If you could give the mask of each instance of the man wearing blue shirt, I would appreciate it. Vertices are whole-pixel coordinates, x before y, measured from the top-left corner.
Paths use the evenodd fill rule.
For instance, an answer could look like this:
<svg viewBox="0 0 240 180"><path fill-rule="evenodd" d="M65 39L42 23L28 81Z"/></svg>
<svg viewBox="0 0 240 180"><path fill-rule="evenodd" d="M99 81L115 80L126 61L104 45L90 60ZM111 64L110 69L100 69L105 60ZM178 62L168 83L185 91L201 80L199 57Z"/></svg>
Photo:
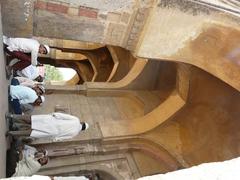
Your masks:
<svg viewBox="0 0 240 180"><path fill-rule="evenodd" d="M31 88L24 86L19 85L15 86L14 85L10 85L10 94L9 92L10 98L10 102L13 108L15 113L18 114L22 114L22 111L20 107L21 104L28 104L39 105L43 103L45 99L43 96L38 96L35 91Z"/></svg>

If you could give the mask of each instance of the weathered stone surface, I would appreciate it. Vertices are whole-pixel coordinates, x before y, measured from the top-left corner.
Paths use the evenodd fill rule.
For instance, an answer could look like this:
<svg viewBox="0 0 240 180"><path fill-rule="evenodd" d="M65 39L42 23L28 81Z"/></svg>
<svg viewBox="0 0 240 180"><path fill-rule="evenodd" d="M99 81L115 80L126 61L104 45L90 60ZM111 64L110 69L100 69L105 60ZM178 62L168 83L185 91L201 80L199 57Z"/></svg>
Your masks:
<svg viewBox="0 0 240 180"><path fill-rule="evenodd" d="M69 7L65 5L58 4L56 3L48 2L47 5L47 10L50 11L60 13L65 13L65 15L68 11L68 9Z"/></svg>
<svg viewBox="0 0 240 180"><path fill-rule="evenodd" d="M124 12L123 14L122 12L121 21L122 22L126 24L128 23L130 18L130 14L126 12Z"/></svg>
<svg viewBox="0 0 240 180"><path fill-rule="evenodd" d="M71 17L63 15L58 14L54 14L49 12L39 10L35 13L34 20L34 35L37 36L49 37L53 38L68 39L85 41L94 42L101 42L103 37L104 25L99 22L94 20L88 21L87 21L83 18L78 17L78 18Z"/></svg>
<svg viewBox="0 0 240 180"><path fill-rule="evenodd" d="M107 16L107 20L110 21L115 22L119 22L121 17L121 14L117 13L109 12Z"/></svg>
<svg viewBox="0 0 240 180"><path fill-rule="evenodd" d="M78 8L74 7L69 7L68 12L69 15L73 16L77 16L79 12Z"/></svg>
<svg viewBox="0 0 240 180"><path fill-rule="evenodd" d="M37 9L47 9L47 2L43 1L37 0L34 5L34 8Z"/></svg>
<svg viewBox="0 0 240 180"><path fill-rule="evenodd" d="M130 50L133 50L136 46L139 39L141 33L146 22L148 17L151 10L151 8L139 8L135 16L135 18L130 31L128 35L128 38L126 44L126 48Z"/></svg>
<svg viewBox="0 0 240 180"><path fill-rule="evenodd" d="M79 9L79 14L77 15L82 16L90 18L97 18L98 14L98 9L91 8L80 6Z"/></svg>
<svg viewBox="0 0 240 180"><path fill-rule="evenodd" d="M121 9L132 8L132 7L135 2L135 0L56 0L59 2L63 2L73 4L78 6L82 6L89 7L102 10L105 11L114 11L118 9Z"/></svg>
<svg viewBox="0 0 240 180"><path fill-rule="evenodd" d="M105 41L107 43L109 43L117 45L121 45L121 42L124 35L125 30L126 30L125 26L120 24L110 23L108 29Z"/></svg>
<svg viewBox="0 0 240 180"><path fill-rule="evenodd" d="M4 24L3 28L3 32L5 35L19 37L31 37L33 33L32 21L33 5L34 7L33 0L23 0L25 1L14 0L8 1L10 0L1 0L2 18L3 24Z"/></svg>

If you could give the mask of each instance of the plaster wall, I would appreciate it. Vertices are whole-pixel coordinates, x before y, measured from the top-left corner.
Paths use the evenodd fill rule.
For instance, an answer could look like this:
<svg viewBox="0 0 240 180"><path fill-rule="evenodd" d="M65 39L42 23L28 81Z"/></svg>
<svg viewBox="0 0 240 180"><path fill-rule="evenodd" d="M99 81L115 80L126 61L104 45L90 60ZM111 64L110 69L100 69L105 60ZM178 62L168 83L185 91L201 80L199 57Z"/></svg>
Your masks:
<svg viewBox="0 0 240 180"><path fill-rule="evenodd" d="M150 57L154 59L164 59L170 61L175 61L187 63L198 67L212 74L238 90L240 90L239 82L240 72L239 60L238 55L239 44L238 40L240 36L239 31L239 20L235 15L229 14L220 10L207 5L200 4L190 1L181 1L171 0L169 1L158 1L156 5L153 9L146 24L138 45L135 51L135 55L142 57Z"/></svg>
<svg viewBox="0 0 240 180"><path fill-rule="evenodd" d="M239 92L223 82L209 74L197 68L193 68L191 72L190 91L186 105L167 122L144 134L144 137L149 138L160 144L172 154L174 154L179 160L181 162L187 166L195 165L206 162L221 161L239 156L239 144L237 143L239 140L239 110L240 96Z"/></svg>

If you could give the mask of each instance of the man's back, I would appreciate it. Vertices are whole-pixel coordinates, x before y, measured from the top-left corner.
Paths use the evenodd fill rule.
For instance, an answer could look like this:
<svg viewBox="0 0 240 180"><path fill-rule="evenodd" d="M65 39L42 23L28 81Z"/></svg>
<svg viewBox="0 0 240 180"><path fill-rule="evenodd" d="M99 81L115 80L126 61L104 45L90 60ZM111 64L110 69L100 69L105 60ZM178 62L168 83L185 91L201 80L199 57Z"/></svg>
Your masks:
<svg viewBox="0 0 240 180"><path fill-rule="evenodd" d="M33 115L31 120L32 124L32 130L31 137L37 137L35 138L46 137L53 137L54 140L67 139L75 136L78 134L82 127L78 118L77 117L62 113L52 113L54 114L44 115Z"/></svg>
<svg viewBox="0 0 240 180"><path fill-rule="evenodd" d="M19 103L22 104L33 103L38 97L35 91L32 89L31 88L19 85L15 86L11 85L10 88L10 94L13 99L17 99L21 102Z"/></svg>
<svg viewBox="0 0 240 180"><path fill-rule="evenodd" d="M25 68L20 71L17 71L17 74L20 76L25 77L29 79L34 80L39 74L36 66L30 65L29 66Z"/></svg>
<svg viewBox="0 0 240 180"><path fill-rule="evenodd" d="M7 47L9 51L20 51L26 53L31 53L33 51L37 51L37 53L40 45L38 41L33 39L23 38L4 38L4 43L8 45L8 47Z"/></svg>

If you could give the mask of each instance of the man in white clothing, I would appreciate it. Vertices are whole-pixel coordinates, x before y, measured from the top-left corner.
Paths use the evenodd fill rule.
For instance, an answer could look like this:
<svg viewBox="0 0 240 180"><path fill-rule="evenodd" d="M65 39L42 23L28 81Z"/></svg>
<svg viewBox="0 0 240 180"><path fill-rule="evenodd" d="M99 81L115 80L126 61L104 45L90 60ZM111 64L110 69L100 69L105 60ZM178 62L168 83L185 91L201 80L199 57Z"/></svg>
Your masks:
<svg viewBox="0 0 240 180"><path fill-rule="evenodd" d="M37 60L38 56L38 52L40 54L47 54L51 51L50 50L49 46L41 44L36 40L32 39L24 38L9 38L5 36L3 36L4 49L10 57L10 61L11 60L14 58L16 58L20 60L20 61L9 67L8 66L8 71L11 71L12 69L16 71L20 71L30 65L36 66L39 64ZM30 55L30 56L26 54L27 53L31 54Z"/></svg>
<svg viewBox="0 0 240 180"><path fill-rule="evenodd" d="M38 82L32 80L27 78L21 77L15 77L11 80L14 81L14 84L10 83L13 85L19 85L28 87L33 89L34 91L35 89L36 94L39 96L44 94L45 93L45 89L43 85L38 83Z"/></svg>
<svg viewBox="0 0 240 180"><path fill-rule="evenodd" d="M36 81L34 81L30 79L23 77L16 77L12 78L15 79L19 82L19 86L20 85L32 88L38 85L39 83Z"/></svg>
<svg viewBox="0 0 240 180"><path fill-rule="evenodd" d="M7 133L14 136L25 135L30 135L30 137L35 138L49 138L53 140L54 141L61 141L63 140L72 138L78 135L80 131L83 131L89 128L89 125L85 122L80 122L79 118L76 118L78 117L63 113L55 113L39 115L31 115L33 116L25 115L21 115L11 114L7 115L7 118L11 118L14 124L15 123L24 123L32 125L30 130L18 131L10 131Z"/></svg>
<svg viewBox="0 0 240 180"><path fill-rule="evenodd" d="M43 150L38 151L37 149L31 146L25 145L24 146L20 148L19 158L20 160L17 164L16 168L15 169L15 173L11 176L14 177L25 176L29 176L33 175L40 170L41 166L42 166L48 163L48 158L47 151Z"/></svg>
<svg viewBox="0 0 240 180"><path fill-rule="evenodd" d="M31 104L35 106L40 105L45 101L45 98L42 96L38 96L36 92L36 91L31 88L19 85L15 86L14 85L10 85L9 101L12 106L15 113L18 114L22 114L21 105L22 104Z"/></svg>
<svg viewBox="0 0 240 180"><path fill-rule="evenodd" d="M34 67L35 66L38 64L37 57L38 59L38 53L43 54L48 54L50 51L50 49L48 45L44 45L39 43L38 41L34 39L24 38L12 38L4 36L3 37L3 42L6 46L7 51L8 50L7 54L9 52L13 52L14 55L14 52L31 53L31 63ZM16 57L14 57L18 59L20 58ZM12 53L9 54L12 55Z"/></svg>
<svg viewBox="0 0 240 180"><path fill-rule="evenodd" d="M31 88L24 86L19 85L17 86L10 85L10 95L12 99L18 99L21 105L22 104L26 104L30 103L35 105L39 105L44 102L44 97L38 96L36 92L36 91Z"/></svg>
<svg viewBox="0 0 240 180"><path fill-rule="evenodd" d="M37 67L32 65L30 65L25 68L21 70L18 70L16 73L18 76L23 77L36 81L41 82L43 81L43 77L40 75L39 74Z"/></svg>

